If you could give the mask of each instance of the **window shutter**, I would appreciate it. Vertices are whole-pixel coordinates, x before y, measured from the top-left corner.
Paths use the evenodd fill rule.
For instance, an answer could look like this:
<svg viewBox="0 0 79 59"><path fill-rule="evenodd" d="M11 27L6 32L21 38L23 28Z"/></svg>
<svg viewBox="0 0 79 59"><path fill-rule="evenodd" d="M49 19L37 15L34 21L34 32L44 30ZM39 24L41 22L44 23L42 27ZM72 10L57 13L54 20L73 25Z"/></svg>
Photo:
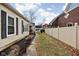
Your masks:
<svg viewBox="0 0 79 59"><path fill-rule="evenodd" d="M22 19L22 34L24 32L24 28L23 21Z"/></svg>
<svg viewBox="0 0 79 59"><path fill-rule="evenodd" d="M6 12L1 10L1 38L3 39L7 37L6 30Z"/></svg>
<svg viewBox="0 0 79 59"><path fill-rule="evenodd" d="M18 35L18 18L16 18L16 35Z"/></svg>

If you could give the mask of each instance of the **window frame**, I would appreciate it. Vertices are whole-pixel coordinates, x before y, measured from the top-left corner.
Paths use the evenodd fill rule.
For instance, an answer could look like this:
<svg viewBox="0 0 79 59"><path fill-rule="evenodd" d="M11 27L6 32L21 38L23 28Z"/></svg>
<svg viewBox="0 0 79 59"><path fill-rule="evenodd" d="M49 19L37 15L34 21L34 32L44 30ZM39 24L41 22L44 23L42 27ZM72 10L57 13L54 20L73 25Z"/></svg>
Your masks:
<svg viewBox="0 0 79 59"><path fill-rule="evenodd" d="M69 22L65 25L68 27L69 27L73 26L73 22ZM70 25L72 26L69 26Z"/></svg>
<svg viewBox="0 0 79 59"><path fill-rule="evenodd" d="M6 31L7 29L6 33L7 31L7 37L16 35L16 19L15 18L17 18L10 14L7 14L7 19L6 24L7 22L6 29L7 27ZM14 18L14 32L13 34L8 34L8 21L8 17L10 17Z"/></svg>
<svg viewBox="0 0 79 59"><path fill-rule="evenodd" d="M24 32L25 32L29 31L28 27L28 23L25 21L23 21L24 28ZM26 29L27 29L27 30L26 31Z"/></svg>

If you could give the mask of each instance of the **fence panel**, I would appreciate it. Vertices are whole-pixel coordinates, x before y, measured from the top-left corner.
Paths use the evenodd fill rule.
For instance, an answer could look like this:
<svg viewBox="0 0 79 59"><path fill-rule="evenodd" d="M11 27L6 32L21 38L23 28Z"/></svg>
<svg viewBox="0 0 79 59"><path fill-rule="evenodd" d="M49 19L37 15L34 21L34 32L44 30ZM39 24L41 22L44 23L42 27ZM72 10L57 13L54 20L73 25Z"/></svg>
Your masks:
<svg viewBox="0 0 79 59"><path fill-rule="evenodd" d="M45 29L45 31L48 35L49 34L49 30L51 29Z"/></svg>
<svg viewBox="0 0 79 59"><path fill-rule="evenodd" d="M60 40L74 47L75 49L76 47L76 27L74 26L72 27L65 27L59 28L59 40Z"/></svg>
<svg viewBox="0 0 79 59"><path fill-rule="evenodd" d="M58 28L53 28L53 35L51 35L57 39L59 39L58 36L59 35L58 32Z"/></svg>
<svg viewBox="0 0 79 59"><path fill-rule="evenodd" d="M78 36L77 40L78 50L79 48L79 26L78 27L77 36Z"/></svg>
<svg viewBox="0 0 79 59"><path fill-rule="evenodd" d="M49 29L45 29L45 32L49 35L51 36L52 32L51 34L52 28Z"/></svg>
<svg viewBox="0 0 79 59"><path fill-rule="evenodd" d="M49 34L49 35L54 37L54 38L58 39L67 44L73 46L71 47L78 48L79 50L79 26L77 29L76 26L71 26L73 27L66 27L54 28L49 29L51 28L47 29L45 29L47 34ZM78 35L77 33L78 31Z"/></svg>

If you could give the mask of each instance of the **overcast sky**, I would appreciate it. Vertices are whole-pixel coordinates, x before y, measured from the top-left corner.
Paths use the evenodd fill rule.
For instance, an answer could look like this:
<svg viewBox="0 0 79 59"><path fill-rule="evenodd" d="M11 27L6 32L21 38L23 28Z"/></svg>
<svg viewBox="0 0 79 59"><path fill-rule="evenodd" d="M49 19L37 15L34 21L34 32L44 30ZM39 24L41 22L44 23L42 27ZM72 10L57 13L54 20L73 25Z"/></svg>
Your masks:
<svg viewBox="0 0 79 59"><path fill-rule="evenodd" d="M43 23L44 25L46 23L47 24L54 18L61 13L62 13L66 6L66 4L64 3L12 3L14 4L10 4L15 8L22 14L26 13L25 14L27 15L28 19L30 19L28 13L29 9L30 10L37 12L35 13L36 19L35 21L34 21L36 25L39 24Z"/></svg>

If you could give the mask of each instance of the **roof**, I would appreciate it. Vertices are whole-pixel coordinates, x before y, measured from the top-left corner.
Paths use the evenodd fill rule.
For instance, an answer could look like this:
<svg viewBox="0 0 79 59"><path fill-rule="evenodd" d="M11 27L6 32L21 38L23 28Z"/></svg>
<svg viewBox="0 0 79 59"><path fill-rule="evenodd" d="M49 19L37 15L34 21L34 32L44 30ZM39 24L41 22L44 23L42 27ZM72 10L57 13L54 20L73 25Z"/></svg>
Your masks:
<svg viewBox="0 0 79 59"><path fill-rule="evenodd" d="M49 25L53 25L51 24L58 18L56 17L49 23Z"/></svg>
<svg viewBox="0 0 79 59"><path fill-rule="evenodd" d="M63 11L62 13L53 19L49 24L49 25L53 25L51 24L61 16L65 14L64 13Z"/></svg>
<svg viewBox="0 0 79 59"><path fill-rule="evenodd" d="M79 3L68 3L64 11L65 13L69 12L74 9L78 7L79 7Z"/></svg>
<svg viewBox="0 0 79 59"><path fill-rule="evenodd" d="M78 4L78 5L77 5L73 8L70 10L69 9L71 4L75 4L73 3L67 3L65 8L63 12L52 20L49 24L51 25L56 19L57 21L57 18L67 13L68 12L70 12L76 8L79 7L79 4L79 3L75 3Z"/></svg>
<svg viewBox="0 0 79 59"><path fill-rule="evenodd" d="M27 17L25 17L17 10L10 5L11 4L5 3L0 3L0 4L4 6L16 14L21 17L28 22L31 22L25 18Z"/></svg>

